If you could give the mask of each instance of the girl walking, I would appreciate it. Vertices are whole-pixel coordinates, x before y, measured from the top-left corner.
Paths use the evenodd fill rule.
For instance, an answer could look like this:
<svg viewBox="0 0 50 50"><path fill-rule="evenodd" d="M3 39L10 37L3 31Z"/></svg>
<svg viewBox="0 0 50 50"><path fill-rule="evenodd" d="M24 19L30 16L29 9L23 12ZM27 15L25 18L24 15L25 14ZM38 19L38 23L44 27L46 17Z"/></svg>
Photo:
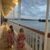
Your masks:
<svg viewBox="0 0 50 50"><path fill-rule="evenodd" d="M19 33L17 37L17 50L26 50L24 49L25 47L25 42L24 44L25 38L25 37L23 28L22 27L19 31Z"/></svg>

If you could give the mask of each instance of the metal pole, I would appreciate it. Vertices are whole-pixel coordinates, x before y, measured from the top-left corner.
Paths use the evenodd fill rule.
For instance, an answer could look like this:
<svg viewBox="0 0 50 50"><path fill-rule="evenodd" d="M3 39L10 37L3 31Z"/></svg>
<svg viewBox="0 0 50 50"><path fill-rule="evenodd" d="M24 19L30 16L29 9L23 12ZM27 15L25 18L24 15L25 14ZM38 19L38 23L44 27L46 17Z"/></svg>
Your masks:
<svg viewBox="0 0 50 50"><path fill-rule="evenodd" d="M18 0L18 22L20 25L21 13L21 0Z"/></svg>
<svg viewBox="0 0 50 50"><path fill-rule="evenodd" d="M21 15L21 0L18 0L18 19L20 19Z"/></svg>
<svg viewBox="0 0 50 50"><path fill-rule="evenodd" d="M47 0L47 4L46 15L46 20L45 31L44 43L44 50L47 50L47 41L48 29L48 22L49 10L49 0Z"/></svg>

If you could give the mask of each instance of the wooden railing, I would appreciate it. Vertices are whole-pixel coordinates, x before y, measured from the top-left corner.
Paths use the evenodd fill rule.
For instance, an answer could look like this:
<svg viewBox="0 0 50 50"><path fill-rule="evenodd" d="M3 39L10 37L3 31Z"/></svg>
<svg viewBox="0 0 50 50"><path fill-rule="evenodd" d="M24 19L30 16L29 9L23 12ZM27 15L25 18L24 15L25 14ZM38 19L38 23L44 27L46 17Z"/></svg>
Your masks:
<svg viewBox="0 0 50 50"><path fill-rule="evenodd" d="M41 31L31 28L28 27L17 23L11 21L11 22L21 28L22 27L24 29L26 37L26 41L30 46L31 48L32 46L33 50L44 50L44 37L45 33ZM48 33L48 38L50 38L50 33ZM17 29L18 29L18 28L17 27Z"/></svg>

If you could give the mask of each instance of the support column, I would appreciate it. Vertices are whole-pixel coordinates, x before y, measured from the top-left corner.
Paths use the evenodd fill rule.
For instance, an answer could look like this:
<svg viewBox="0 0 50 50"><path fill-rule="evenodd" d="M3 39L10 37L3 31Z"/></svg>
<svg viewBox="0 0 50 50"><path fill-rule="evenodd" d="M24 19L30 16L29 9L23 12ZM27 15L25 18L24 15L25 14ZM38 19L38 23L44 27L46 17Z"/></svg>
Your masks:
<svg viewBox="0 0 50 50"><path fill-rule="evenodd" d="M47 0L47 4L46 15L46 20L45 31L44 43L44 50L47 50L47 47L48 43L47 45L48 40L47 42L48 38L47 40L48 36L47 38L48 32L48 22L49 10L49 0Z"/></svg>
<svg viewBox="0 0 50 50"><path fill-rule="evenodd" d="M2 14L1 12L1 26L4 21L4 16Z"/></svg>

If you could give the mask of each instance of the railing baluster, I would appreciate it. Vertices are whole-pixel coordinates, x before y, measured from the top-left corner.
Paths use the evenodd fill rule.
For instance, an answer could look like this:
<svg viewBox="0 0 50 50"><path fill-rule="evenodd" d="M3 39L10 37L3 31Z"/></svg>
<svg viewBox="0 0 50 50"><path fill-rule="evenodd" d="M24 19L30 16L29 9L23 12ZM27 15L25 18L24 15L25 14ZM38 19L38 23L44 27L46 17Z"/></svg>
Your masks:
<svg viewBox="0 0 50 50"><path fill-rule="evenodd" d="M34 36L32 36L32 46L33 50L34 50Z"/></svg>
<svg viewBox="0 0 50 50"><path fill-rule="evenodd" d="M30 42L30 47L31 45L31 36L29 36L30 40L29 38Z"/></svg>
<svg viewBox="0 0 50 50"><path fill-rule="evenodd" d="M38 42L37 44L38 36L38 34L36 34L36 41L35 48L36 46L35 50L38 50L38 45L37 47Z"/></svg>
<svg viewBox="0 0 50 50"><path fill-rule="evenodd" d="M42 35L40 35L40 50L42 50Z"/></svg>
<svg viewBox="0 0 50 50"><path fill-rule="evenodd" d="M44 36L45 35L44 32L38 30L30 28L26 26L23 26L23 25L18 25L20 29L22 27L24 30L25 31L25 35L26 35L26 41L30 47L34 50L44 50ZM36 34L34 35L34 33ZM17 29L19 29L17 28ZM36 36L35 36L36 35Z"/></svg>

